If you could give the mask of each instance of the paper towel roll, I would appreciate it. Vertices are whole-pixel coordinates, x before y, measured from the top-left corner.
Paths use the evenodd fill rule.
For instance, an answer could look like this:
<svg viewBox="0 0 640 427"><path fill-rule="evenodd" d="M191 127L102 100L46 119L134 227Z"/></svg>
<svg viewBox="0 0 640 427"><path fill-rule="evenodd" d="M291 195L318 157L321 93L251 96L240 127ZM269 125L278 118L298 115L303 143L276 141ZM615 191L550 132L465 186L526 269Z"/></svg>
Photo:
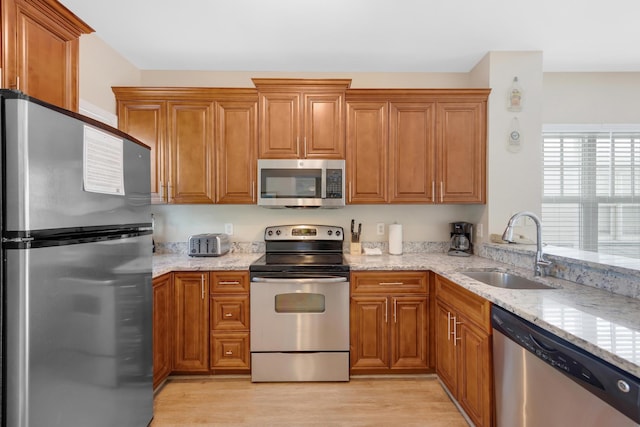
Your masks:
<svg viewBox="0 0 640 427"><path fill-rule="evenodd" d="M398 224L389 224L389 254L398 255L402 254L403 237L402 236L402 225Z"/></svg>

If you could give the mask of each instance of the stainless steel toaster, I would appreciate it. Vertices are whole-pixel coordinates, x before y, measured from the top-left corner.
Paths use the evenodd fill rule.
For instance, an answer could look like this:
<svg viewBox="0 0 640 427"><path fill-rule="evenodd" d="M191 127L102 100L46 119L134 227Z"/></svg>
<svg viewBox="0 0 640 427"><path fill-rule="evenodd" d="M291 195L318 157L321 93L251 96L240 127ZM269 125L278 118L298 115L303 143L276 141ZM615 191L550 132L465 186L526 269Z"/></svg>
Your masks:
<svg viewBox="0 0 640 427"><path fill-rule="evenodd" d="M188 240L188 255L196 257L212 257L224 255L230 251L230 242L229 235L221 233L212 233L210 234L199 234L190 236Z"/></svg>

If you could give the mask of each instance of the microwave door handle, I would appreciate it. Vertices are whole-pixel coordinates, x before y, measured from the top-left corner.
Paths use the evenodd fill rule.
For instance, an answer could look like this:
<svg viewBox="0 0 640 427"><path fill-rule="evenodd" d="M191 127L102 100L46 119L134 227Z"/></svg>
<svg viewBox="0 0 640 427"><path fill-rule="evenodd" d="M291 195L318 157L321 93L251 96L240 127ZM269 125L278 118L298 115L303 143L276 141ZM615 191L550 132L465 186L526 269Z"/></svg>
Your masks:
<svg viewBox="0 0 640 427"><path fill-rule="evenodd" d="M324 166L321 170L321 199L326 199L326 178L327 180L326 173L326 169Z"/></svg>
<svg viewBox="0 0 640 427"><path fill-rule="evenodd" d="M301 284L306 283L331 283L346 282L348 278L342 277L330 277L308 278L295 278L291 279L285 278L275 278L256 277L252 278L252 282L271 283L297 283Z"/></svg>

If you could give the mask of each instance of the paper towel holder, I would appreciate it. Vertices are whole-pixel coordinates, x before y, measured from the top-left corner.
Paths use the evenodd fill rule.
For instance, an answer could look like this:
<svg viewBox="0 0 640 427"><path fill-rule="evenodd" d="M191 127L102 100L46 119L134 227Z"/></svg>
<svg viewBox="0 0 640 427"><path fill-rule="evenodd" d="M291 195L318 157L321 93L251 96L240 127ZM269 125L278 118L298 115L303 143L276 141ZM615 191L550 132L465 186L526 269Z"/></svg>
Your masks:
<svg viewBox="0 0 640 427"><path fill-rule="evenodd" d="M401 255L403 251L402 225L395 223L389 225L389 255Z"/></svg>

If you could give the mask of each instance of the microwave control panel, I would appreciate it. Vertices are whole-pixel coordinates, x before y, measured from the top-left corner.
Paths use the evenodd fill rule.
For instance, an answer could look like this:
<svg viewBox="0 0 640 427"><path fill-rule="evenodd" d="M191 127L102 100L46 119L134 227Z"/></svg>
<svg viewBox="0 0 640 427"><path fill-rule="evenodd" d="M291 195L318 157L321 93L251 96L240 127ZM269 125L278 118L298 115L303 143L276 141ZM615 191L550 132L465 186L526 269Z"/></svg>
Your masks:
<svg viewBox="0 0 640 427"><path fill-rule="evenodd" d="M343 197L343 184L342 169L326 169L326 198L333 199L339 199Z"/></svg>

